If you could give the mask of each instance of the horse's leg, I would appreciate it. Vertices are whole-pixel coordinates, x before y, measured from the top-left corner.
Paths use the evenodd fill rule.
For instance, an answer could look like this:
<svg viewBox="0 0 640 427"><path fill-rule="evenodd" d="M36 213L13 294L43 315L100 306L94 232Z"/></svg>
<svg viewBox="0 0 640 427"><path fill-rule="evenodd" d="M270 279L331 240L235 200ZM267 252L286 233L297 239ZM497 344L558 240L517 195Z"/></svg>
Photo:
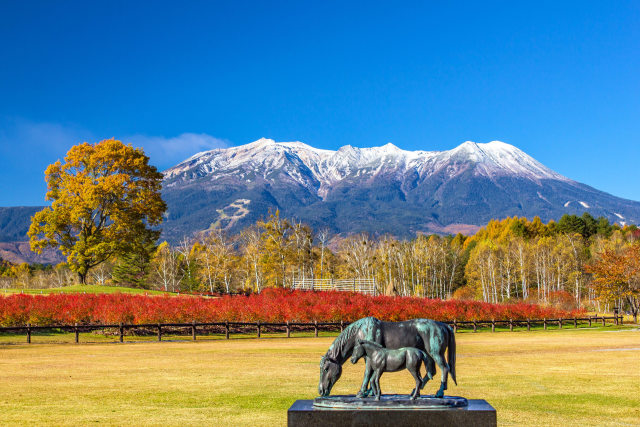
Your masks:
<svg viewBox="0 0 640 427"><path fill-rule="evenodd" d="M431 342L432 339L431 334L424 330L419 329L418 332L423 342L424 350L427 355L425 362L426 373L421 383L421 390L426 385L429 380L433 379L436 372L435 364L434 359L432 353L432 347L437 347L437 343Z"/></svg>
<svg viewBox="0 0 640 427"><path fill-rule="evenodd" d="M416 382L416 385L414 391L412 392L411 399L414 400L420 395L420 389L422 380L420 374L419 370L421 362L421 361L422 360L418 359L416 364L413 365L408 367L409 372L411 373L414 378Z"/></svg>
<svg viewBox="0 0 640 427"><path fill-rule="evenodd" d="M374 373L374 380L373 378L374 384L374 388L375 396L376 394L375 400L379 401L381 397L381 392L380 385L379 381L380 381L381 374L380 370L379 370Z"/></svg>
<svg viewBox="0 0 640 427"><path fill-rule="evenodd" d="M357 394L356 397L362 398L367 396L371 393L370 378L371 380L372 371L369 360L368 356L365 356L365 372L362 385L360 390Z"/></svg>
<svg viewBox="0 0 640 427"><path fill-rule="evenodd" d="M444 348L440 352L432 354L433 360L437 363L441 370L441 385L435 396L435 397L440 398L444 397L444 392L447 388L447 382L449 371L449 367L444 357Z"/></svg>
<svg viewBox="0 0 640 427"><path fill-rule="evenodd" d="M374 371L371 378L371 383L372 396L374 396L374 397L378 395L378 391L376 383L376 371Z"/></svg>
<svg viewBox="0 0 640 427"><path fill-rule="evenodd" d="M424 377L422 380L420 388L421 388L422 390L429 380L432 380L436 372L435 365L435 363L432 357L428 354L424 364L426 372Z"/></svg>
<svg viewBox="0 0 640 427"><path fill-rule="evenodd" d="M435 396L436 397L440 398L444 396L444 392L447 388L447 381L449 373L449 367L445 357L447 342L442 330L438 329L435 329L429 338L426 333L420 333L427 351L426 352L441 369L441 385ZM427 368L428 372L434 369Z"/></svg>

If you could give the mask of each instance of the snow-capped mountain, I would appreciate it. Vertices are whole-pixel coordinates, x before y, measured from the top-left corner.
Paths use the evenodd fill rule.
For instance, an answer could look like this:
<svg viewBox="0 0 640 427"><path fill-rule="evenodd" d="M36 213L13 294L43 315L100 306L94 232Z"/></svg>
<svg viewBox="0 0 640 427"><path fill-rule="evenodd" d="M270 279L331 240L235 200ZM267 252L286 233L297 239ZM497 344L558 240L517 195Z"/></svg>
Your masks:
<svg viewBox="0 0 640 427"><path fill-rule="evenodd" d="M534 180L548 179L569 180L546 167L514 146L498 141L482 144L468 141L449 151L409 151L403 150L390 143L380 147L358 148L347 145L336 151L317 149L301 142L276 142L270 139L263 138L246 145L225 149L220 149L199 153L165 172L165 177L169 179L181 177L183 182L198 177L209 176L211 180L220 180L230 176L238 177L248 182L259 178L267 179L277 172L281 178L288 178L309 189L316 189L319 196L324 197L332 186L348 178L369 178L388 173L394 174L400 178L404 175L416 173L420 178L431 176L445 168L449 179L462 173L469 167L474 167L475 175L488 177L517 176ZM176 185L181 180L174 180L171 185Z"/></svg>
<svg viewBox="0 0 640 427"><path fill-rule="evenodd" d="M497 141L486 143L466 142L449 151L405 151L389 143L380 147L358 148L347 145L336 151L315 148L301 142L278 142L263 138L249 144L199 153L166 171L163 195L169 206L164 236L173 240L185 234L215 226L222 226L236 230L248 225L278 209L283 216L298 219L315 227L328 227L337 232L347 233L363 231L409 235L421 232L471 232L490 219L516 215L529 217L540 216L543 220L556 219L565 213L582 214L585 210L595 216L606 216L610 221L637 223L640 218L640 203L618 198L571 180L553 171L512 145Z"/></svg>

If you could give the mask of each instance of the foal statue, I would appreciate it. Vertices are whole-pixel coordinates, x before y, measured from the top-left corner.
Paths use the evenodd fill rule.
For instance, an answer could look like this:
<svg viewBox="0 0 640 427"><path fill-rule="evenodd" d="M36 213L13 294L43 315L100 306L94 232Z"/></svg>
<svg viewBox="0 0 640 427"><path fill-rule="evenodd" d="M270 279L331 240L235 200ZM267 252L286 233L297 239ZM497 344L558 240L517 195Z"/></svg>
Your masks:
<svg viewBox="0 0 640 427"><path fill-rule="evenodd" d="M373 371L371 382L375 400L380 400L381 393L379 380L383 372L395 372L403 369L407 369L415 379L416 385L411 395L411 400L415 400L420 395L420 391L426 382L422 380L420 373L420 368L423 361L427 361L428 356L425 352L414 347L403 347L399 349L388 350L379 344L371 341L366 341L356 340L351 361L354 365L362 357L364 356L369 369Z"/></svg>

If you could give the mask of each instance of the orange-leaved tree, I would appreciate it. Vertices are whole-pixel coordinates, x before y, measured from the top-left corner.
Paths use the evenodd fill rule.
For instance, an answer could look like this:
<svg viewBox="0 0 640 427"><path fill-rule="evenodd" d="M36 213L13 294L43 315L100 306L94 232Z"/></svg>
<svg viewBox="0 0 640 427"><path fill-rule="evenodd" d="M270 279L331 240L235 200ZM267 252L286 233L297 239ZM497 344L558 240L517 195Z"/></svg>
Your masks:
<svg viewBox="0 0 640 427"><path fill-rule="evenodd" d="M68 152L62 164L59 160L45 170L45 179L48 185L46 199L52 201L51 205L33 216L28 234L33 252L40 252L47 247L58 247L67 258L68 266L78 274L80 282L84 284L89 270L116 255L132 250L140 242L157 240L160 232L152 228L161 223L166 206L160 195L162 176L154 166L149 165L149 159L140 148L134 148L114 139L107 139L95 144L85 143L73 146Z"/></svg>
<svg viewBox="0 0 640 427"><path fill-rule="evenodd" d="M624 300L630 307L635 323L637 323L638 311L640 307L640 245L636 244L625 247L618 251L611 249L606 249L602 252L597 260L586 266L586 271L594 275L594 279L592 285L600 299L606 302L610 302L618 300Z"/></svg>

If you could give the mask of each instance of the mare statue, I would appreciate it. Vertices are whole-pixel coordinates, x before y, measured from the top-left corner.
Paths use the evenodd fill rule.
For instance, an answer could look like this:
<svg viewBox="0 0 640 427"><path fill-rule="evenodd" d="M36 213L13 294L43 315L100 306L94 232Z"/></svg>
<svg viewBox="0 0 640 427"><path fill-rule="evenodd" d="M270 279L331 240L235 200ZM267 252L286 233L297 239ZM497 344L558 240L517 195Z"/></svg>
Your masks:
<svg viewBox="0 0 640 427"><path fill-rule="evenodd" d="M447 324L428 319L417 319L399 322L384 322L372 317L366 317L349 324L340 335L335 339L326 353L322 358L320 364L320 378L318 390L321 397L328 396L335 382L340 378L342 371L342 365L351 357L357 340L365 341L372 341L388 349L398 349L404 347L414 347L425 352L428 356L425 362L427 373L422 381L421 388L435 373L434 361L441 369L441 385L435 397L444 397L449 373L456 384L455 367L455 337L452 329ZM372 391L370 384L372 373L371 367L367 364L363 381L358 397L368 396ZM444 358L447 350L447 359Z"/></svg>
<svg viewBox="0 0 640 427"><path fill-rule="evenodd" d="M364 341L356 340L356 343L351 360L354 365L361 357L366 355L366 362L373 373L371 380L371 385L376 400L380 400L381 393L379 380L383 372L395 372L403 369L407 369L415 379L416 385L411 395L411 400L415 400L420 395L420 391L424 386L425 382L420 375L420 369L422 362L428 360L427 354L421 350L413 347L404 347L399 349L389 350L385 348L381 345L371 341ZM427 379L428 372L425 376Z"/></svg>

